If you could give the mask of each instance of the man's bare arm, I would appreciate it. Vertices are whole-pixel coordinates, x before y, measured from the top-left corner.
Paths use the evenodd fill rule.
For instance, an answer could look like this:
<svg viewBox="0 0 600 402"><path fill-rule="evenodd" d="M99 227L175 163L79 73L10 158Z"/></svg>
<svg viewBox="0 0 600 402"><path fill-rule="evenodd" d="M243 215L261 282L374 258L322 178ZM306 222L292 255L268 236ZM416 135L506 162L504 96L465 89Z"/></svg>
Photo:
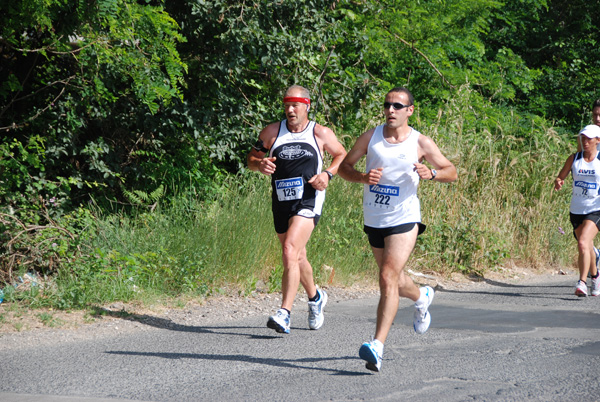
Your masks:
<svg viewBox="0 0 600 402"><path fill-rule="evenodd" d="M327 170L334 175L338 173L339 166L346 155L346 151L342 144L339 141L331 129L323 126L318 125L315 129L315 133L322 143L323 145L323 149L333 157L332 161L328 168L323 170Z"/></svg>
<svg viewBox="0 0 600 402"><path fill-rule="evenodd" d="M359 137L340 165L339 170L339 175L346 180L352 182L368 184L376 184L381 176L382 168L373 169L367 173L358 172L354 167L363 156L367 154L368 146L375 129L373 129L366 132Z"/></svg>
<svg viewBox="0 0 600 402"><path fill-rule="evenodd" d="M343 146L339 141L331 129L320 125L315 125L315 135L322 148L333 157L332 161L329 167L325 169L319 174L312 177L307 181L316 189L322 191L326 189L330 180L328 172L334 175L338 172L339 165L346 155L346 152Z"/></svg>
<svg viewBox="0 0 600 402"><path fill-rule="evenodd" d="M275 163L274 165L275 158L265 158L265 156L274 142L279 128L279 123L272 123L263 129L259 135L259 138L250 151L247 156L247 164L249 169L255 171L259 171L264 174L269 175L275 172Z"/></svg>
<svg viewBox="0 0 600 402"><path fill-rule="evenodd" d="M437 173L435 180L441 182L452 182L457 180L457 171L455 166L443 155L438 147L432 139L423 135L419 139L419 143L422 159L424 159L432 165L436 169ZM415 164L415 169L419 174L422 179L432 179L432 174L431 169L420 163Z"/></svg>

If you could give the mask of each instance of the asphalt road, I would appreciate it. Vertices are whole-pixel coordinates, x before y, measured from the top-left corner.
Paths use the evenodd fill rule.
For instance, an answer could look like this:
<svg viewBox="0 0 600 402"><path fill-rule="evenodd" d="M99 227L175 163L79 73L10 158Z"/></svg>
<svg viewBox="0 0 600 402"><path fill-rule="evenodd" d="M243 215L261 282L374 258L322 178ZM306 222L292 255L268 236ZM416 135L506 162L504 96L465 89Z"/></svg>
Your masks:
<svg viewBox="0 0 600 402"><path fill-rule="evenodd" d="M438 289L430 310L433 318L431 328L425 335L417 335L412 328L413 306L407 301L402 301L394 326L386 343L382 372L369 372L358 357L358 347L373 334L377 299L368 299L337 302L330 297L324 327L316 332L307 329L305 308L295 307L290 335L280 335L265 327L266 317L258 316L208 326L158 325L116 336L101 336L51 344L0 348L0 402L42 401L46 402L127 400L144 401L354 401L358 400L379 401L600 401L600 298L578 298L573 296L574 276L557 277L535 284L497 282L456 290Z"/></svg>

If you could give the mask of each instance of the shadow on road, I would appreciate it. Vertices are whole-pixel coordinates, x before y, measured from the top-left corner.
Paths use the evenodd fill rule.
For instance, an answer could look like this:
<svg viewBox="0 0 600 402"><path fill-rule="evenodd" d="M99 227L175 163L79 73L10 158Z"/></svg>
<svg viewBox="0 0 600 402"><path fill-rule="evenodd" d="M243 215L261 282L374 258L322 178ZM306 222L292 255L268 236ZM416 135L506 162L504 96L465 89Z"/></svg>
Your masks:
<svg viewBox="0 0 600 402"><path fill-rule="evenodd" d="M166 329L174 331L211 334L244 336L253 339L277 339L286 336L282 334L272 335L261 335L249 333L242 333L236 332L233 330L246 329L251 329L256 327L238 326L200 326L179 324L169 319L143 314L137 314L124 311L114 311L96 306L92 308L92 315L99 316L109 316L129 321L136 322L161 329ZM307 328L297 327L290 327L295 331L309 331Z"/></svg>
<svg viewBox="0 0 600 402"><path fill-rule="evenodd" d="M440 287L435 288L436 292L444 293L467 294L474 294L500 296L522 298L528 298L562 300L569 302L578 302L585 299L574 297L571 291L574 286L563 284L531 285L532 284L516 284L501 282L494 280L481 278L477 281L482 282L494 287L504 289L510 289L511 291L490 289L482 290L460 290L448 289ZM565 288L564 294L557 295L555 291L549 293L548 289L558 289Z"/></svg>
<svg viewBox="0 0 600 402"><path fill-rule="evenodd" d="M139 323L161 329L166 329L174 331L213 334L230 335L245 336L252 339L275 339L284 335L260 335L248 333L237 333L223 330L249 329L252 327L221 326L198 326L178 324L169 319L143 314L139 314L129 313L125 311L113 311L101 307L95 306L92 310L92 314L98 316L109 316ZM297 328L291 327L295 330L306 330L303 328Z"/></svg>
<svg viewBox="0 0 600 402"><path fill-rule="evenodd" d="M499 287L522 288L531 288L532 286L533 285L527 284L515 284L500 282L495 280L484 278L483 277L482 281L490 285ZM554 285L548 284L549 285L544 285L543 288L552 288L571 287L563 284L558 284Z"/></svg>
<svg viewBox="0 0 600 402"><path fill-rule="evenodd" d="M190 353L145 352L125 351L106 351L105 354L148 357L156 357L168 359L197 359L221 361L230 361L257 364L266 365L277 367L301 369L329 372L333 375L354 376L360 376L371 375L371 373L342 370L304 365L301 363L315 363L327 361L350 360L360 360L356 357L349 356L339 357L317 358L283 359L263 358L247 355L202 354Z"/></svg>

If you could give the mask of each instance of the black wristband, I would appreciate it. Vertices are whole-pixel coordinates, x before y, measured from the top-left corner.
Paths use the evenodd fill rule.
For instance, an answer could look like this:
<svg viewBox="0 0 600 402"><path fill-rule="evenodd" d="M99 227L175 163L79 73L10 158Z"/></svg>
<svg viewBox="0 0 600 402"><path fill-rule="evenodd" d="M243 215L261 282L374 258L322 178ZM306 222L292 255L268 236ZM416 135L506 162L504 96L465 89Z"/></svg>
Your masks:
<svg viewBox="0 0 600 402"><path fill-rule="evenodd" d="M330 172L327 170L324 171L328 176L330 182L333 178L335 176Z"/></svg>

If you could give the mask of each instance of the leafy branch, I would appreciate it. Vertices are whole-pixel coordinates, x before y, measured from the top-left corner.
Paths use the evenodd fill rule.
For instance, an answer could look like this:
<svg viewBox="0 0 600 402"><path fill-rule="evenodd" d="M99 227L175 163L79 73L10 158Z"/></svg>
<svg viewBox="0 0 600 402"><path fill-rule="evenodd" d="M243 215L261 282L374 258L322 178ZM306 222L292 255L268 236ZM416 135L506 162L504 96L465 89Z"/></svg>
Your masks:
<svg viewBox="0 0 600 402"><path fill-rule="evenodd" d="M77 77L73 75L64 80L59 80L46 85L33 93L27 95L23 97L17 99L13 99L9 104L8 103L0 114L0 118L4 112L14 103L32 96L57 84L64 84L58 95L48 104L43 108L39 110L32 116L23 122L18 124L13 122L10 126L0 127L0 130L5 131L13 130L19 128L25 127L28 123L34 120L50 108L61 98L69 84L70 81Z"/></svg>
<svg viewBox="0 0 600 402"><path fill-rule="evenodd" d="M122 191L124 195L129 202L134 205L141 206L148 206L152 212L156 208L160 199L164 197L165 193L165 189L162 184L157 188L149 193L141 190L137 190L129 191L122 187Z"/></svg>
<svg viewBox="0 0 600 402"><path fill-rule="evenodd" d="M48 224L44 225L25 223L17 217L4 213L0 213L0 225L5 231L0 235L9 239L0 249L0 281L5 283L12 282L15 268L33 265L39 268L45 267L50 270L54 269L56 265L60 263L60 257L54 247L67 238L67 243L72 246L78 237L66 228L61 226L50 217L48 213L44 208L43 214ZM76 252L69 257L74 257L81 251L80 246L75 245Z"/></svg>
<svg viewBox="0 0 600 402"><path fill-rule="evenodd" d="M315 88L318 82L319 87L318 90L318 99L319 99L323 100L322 85L323 87L325 73L326 73L330 60L335 49L335 45L334 44L329 52L329 53L325 62L325 64L321 72L318 80L315 84ZM318 110L319 103L317 103L317 107L315 107L315 114Z"/></svg>
<svg viewBox="0 0 600 402"><path fill-rule="evenodd" d="M456 86L449 82L444 75L426 55L422 51L415 47L413 43L411 43L395 34L394 33L394 37L410 48L422 57L435 71L441 78L443 82L447 84L451 89L456 89Z"/></svg>

